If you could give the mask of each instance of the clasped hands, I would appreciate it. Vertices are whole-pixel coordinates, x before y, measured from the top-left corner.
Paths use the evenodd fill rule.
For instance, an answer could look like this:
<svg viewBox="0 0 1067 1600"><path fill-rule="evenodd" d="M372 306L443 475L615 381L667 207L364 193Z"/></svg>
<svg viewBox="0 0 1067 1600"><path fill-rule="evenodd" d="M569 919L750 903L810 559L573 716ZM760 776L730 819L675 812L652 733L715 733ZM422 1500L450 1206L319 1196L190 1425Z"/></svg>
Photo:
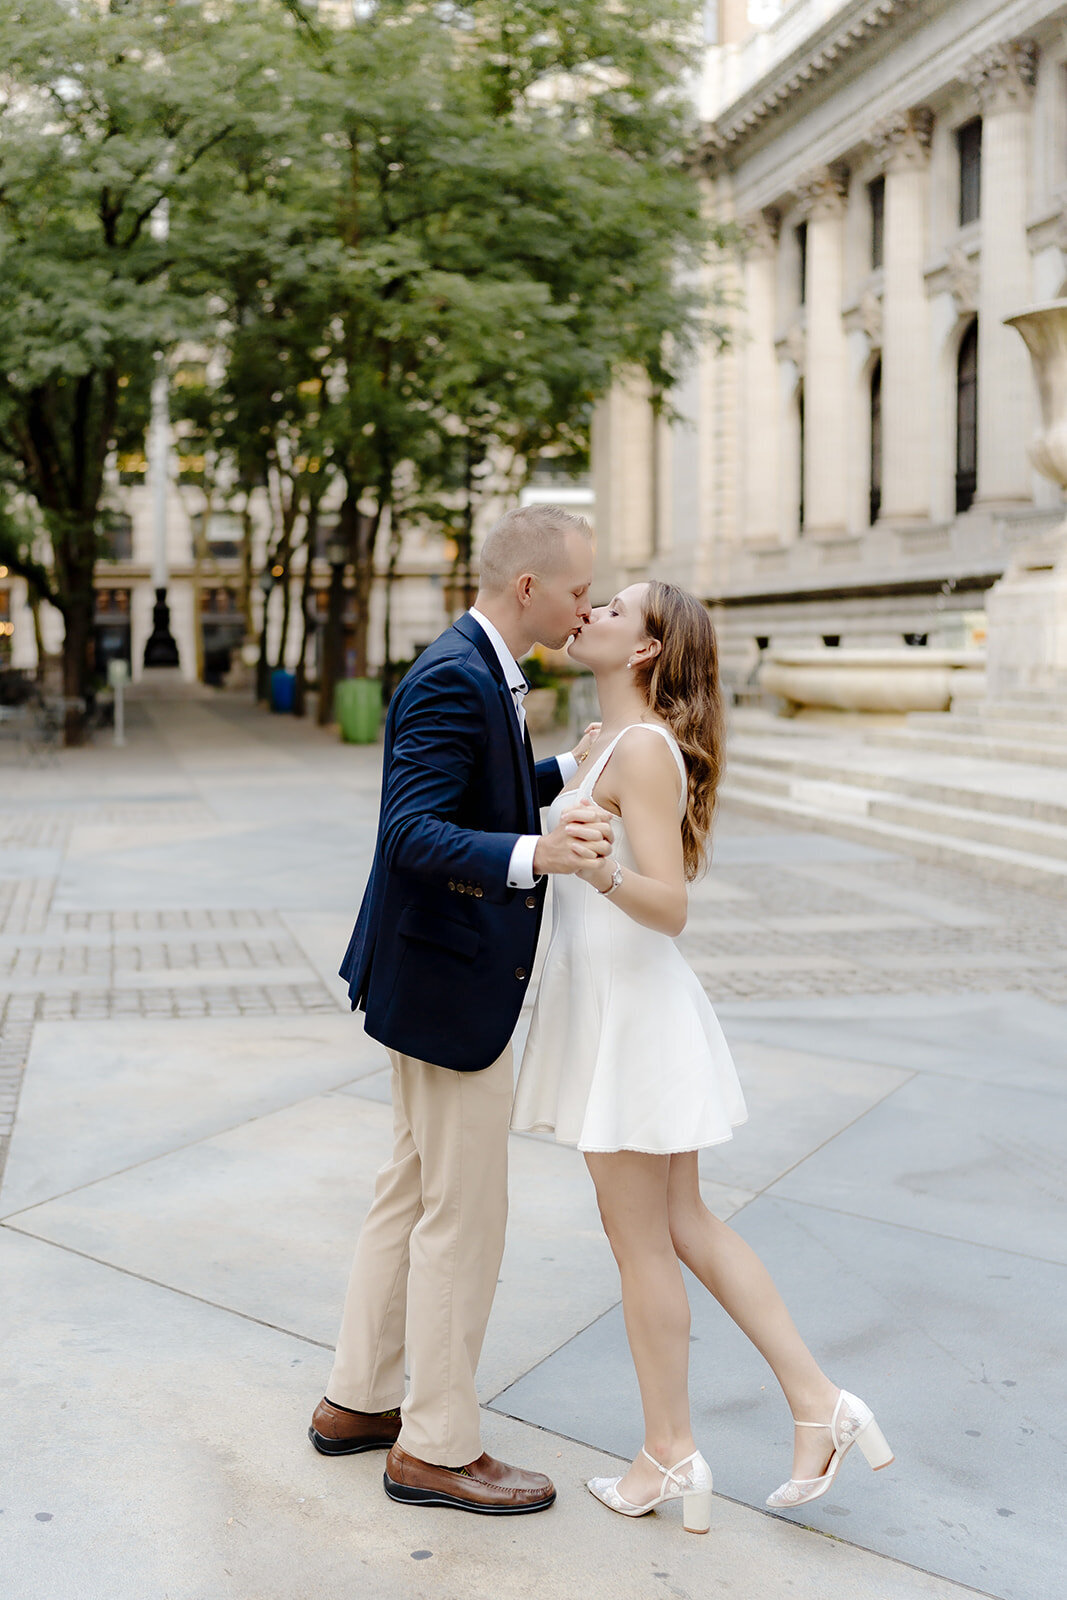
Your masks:
<svg viewBox="0 0 1067 1600"><path fill-rule="evenodd" d="M588 799L582 799L564 811L556 828L539 839L535 850L533 866L535 873L576 874L591 882L603 876L602 865L610 855L614 844L612 814Z"/></svg>

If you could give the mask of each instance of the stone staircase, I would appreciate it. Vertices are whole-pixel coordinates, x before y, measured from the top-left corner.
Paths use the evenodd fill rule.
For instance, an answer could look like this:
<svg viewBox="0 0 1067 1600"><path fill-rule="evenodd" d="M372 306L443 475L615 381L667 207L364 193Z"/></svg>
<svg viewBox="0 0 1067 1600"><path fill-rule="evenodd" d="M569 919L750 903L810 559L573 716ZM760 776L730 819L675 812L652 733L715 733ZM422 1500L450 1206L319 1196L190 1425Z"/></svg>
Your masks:
<svg viewBox="0 0 1067 1600"><path fill-rule="evenodd" d="M893 723L871 718L784 720L761 711L736 708L732 714L727 776L722 793L724 803L753 815L830 832L871 845L903 850L926 860L973 870L988 877L1067 897L1067 705L1049 704L1046 698L1017 696L1013 701L982 705L943 715L921 714Z"/></svg>

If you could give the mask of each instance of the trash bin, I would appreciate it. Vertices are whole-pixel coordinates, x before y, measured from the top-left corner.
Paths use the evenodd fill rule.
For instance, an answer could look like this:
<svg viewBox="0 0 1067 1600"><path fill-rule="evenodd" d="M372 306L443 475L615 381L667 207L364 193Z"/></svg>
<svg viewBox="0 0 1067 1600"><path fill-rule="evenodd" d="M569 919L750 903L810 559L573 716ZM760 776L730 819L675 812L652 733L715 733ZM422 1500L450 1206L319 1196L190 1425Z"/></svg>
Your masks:
<svg viewBox="0 0 1067 1600"><path fill-rule="evenodd" d="M377 739L382 715L382 686L379 680L365 678L343 680L336 685L334 701L335 718L339 724L343 741L361 744L374 743Z"/></svg>
<svg viewBox="0 0 1067 1600"><path fill-rule="evenodd" d="M271 674L270 685L270 704L272 711L279 713L292 713L294 704L295 686L295 674L283 669L274 669Z"/></svg>

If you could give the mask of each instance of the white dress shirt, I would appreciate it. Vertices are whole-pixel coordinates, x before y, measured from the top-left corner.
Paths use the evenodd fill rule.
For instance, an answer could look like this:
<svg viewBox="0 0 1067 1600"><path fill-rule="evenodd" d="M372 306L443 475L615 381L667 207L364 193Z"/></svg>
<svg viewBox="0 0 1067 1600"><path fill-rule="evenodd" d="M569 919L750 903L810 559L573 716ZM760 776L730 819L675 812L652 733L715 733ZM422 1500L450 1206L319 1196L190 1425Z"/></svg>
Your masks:
<svg viewBox="0 0 1067 1600"><path fill-rule="evenodd" d="M523 706L523 697L528 687L525 676L498 630L489 619L472 606L468 612L483 630L493 647L510 688L521 735L525 730L525 714ZM523 889L533 888L537 880L533 865L535 851L539 835L522 835L517 840L510 859L507 879L508 887ZM577 769L578 763L569 751L556 756L564 786Z"/></svg>

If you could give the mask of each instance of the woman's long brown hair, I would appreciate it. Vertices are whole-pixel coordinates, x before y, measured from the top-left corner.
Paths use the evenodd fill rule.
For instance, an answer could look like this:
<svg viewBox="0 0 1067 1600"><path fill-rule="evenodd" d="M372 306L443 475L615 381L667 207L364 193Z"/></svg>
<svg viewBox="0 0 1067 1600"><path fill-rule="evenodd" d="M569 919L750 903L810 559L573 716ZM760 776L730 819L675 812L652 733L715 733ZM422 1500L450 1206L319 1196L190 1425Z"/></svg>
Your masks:
<svg viewBox="0 0 1067 1600"><path fill-rule="evenodd" d="M707 866L718 787L725 769L725 718L719 678L717 640L709 613L695 596L672 584L650 580L644 606L644 626L649 637L658 640L662 647L641 679L651 710L668 724L684 755L687 772L687 801L682 831L686 881L693 881Z"/></svg>

